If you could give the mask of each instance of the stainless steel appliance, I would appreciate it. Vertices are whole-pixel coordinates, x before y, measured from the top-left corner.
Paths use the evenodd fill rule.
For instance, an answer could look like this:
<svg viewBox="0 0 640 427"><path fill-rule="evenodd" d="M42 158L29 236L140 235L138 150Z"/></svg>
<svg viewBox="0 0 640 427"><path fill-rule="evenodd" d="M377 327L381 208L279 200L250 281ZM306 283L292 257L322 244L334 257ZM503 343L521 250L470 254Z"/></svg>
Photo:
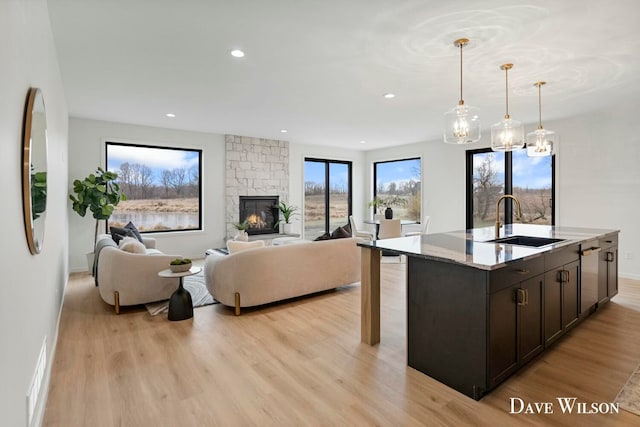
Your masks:
<svg viewBox="0 0 640 427"><path fill-rule="evenodd" d="M601 250L598 240L591 240L581 244L581 293L580 297L581 301L581 315L585 316L595 309L598 299L598 279L599 257L598 255Z"/></svg>

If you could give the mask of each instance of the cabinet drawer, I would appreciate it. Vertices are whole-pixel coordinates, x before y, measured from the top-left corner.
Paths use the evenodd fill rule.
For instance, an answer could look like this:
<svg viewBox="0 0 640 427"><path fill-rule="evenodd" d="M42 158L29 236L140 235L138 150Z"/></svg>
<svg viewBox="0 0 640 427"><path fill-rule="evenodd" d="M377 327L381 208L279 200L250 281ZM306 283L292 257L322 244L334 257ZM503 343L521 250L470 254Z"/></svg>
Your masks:
<svg viewBox="0 0 640 427"><path fill-rule="evenodd" d="M503 267L499 269L491 271L490 276L490 280L489 293L492 293L528 279L544 272L544 256L538 256L538 257L531 259L512 262L508 263Z"/></svg>
<svg viewBox="0 0 640 427"><path fill-rule="evenodd" d="M599 239L599 243L600 245L603 249L607 249L618 245L618 233L611 233Z"/></svg>
<svg viewBox="0 0 640 427"><path fill-rule="evenodd" d="M580 257L580 244L575 244L559 250L548 253L545 253L544 257L545 261L545 272L563 265L568 264L579 259Z"/></svg>

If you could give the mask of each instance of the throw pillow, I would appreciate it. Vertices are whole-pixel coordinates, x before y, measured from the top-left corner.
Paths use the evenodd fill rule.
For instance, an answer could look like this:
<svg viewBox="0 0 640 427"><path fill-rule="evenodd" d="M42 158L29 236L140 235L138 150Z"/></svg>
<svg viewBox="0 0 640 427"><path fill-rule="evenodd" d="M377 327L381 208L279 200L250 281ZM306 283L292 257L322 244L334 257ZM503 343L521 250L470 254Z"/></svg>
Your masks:
<svg viewBox="0 0 640 427"><path fill-rule="evenodd" d="M350 222L345 225L341 227L349 234L349 237L353 236L352 235L352 231Z"/></svg>
<svg viewBox="0 0 640 427"><path fill-rule="evenodd" d="M132 231L129 229L113 227L109 227L112 238L116 244L119 244L121 240L125 237L135 237Z"/></svg>
<svg viewBox="0 0 640 427"><path fill-rule="evenodd" d="M145 254L146 250L145 246L134 237L124 237L119 244L119 248L124 251L132 253Z"/></svg>
<svg viewBox="0 0 640 427"><path fill-rule="evenodd" d="M331 234L331 239L347 238L351 237L351 232L347 232L344 228L345 227L337 227Z"/></svg>
<svg viewBox="0 0 640 427"><path fill-rule="evenodd" d="M124 228L130 230L138 241L142 243L143 243L143 239L136 226L130 221Z"/></svg>
<svg viewBox="0 0 640 427"><path fill-rule="evenodd" d="M227 243L227 247L229 254L240 252L245 250L263 247L265 246L265 242L262 240L258 240L250 242L239 241L229 240Z"/></svg>
<svg viewBox="0 0 640 427"><path fill-rule="evenodd" d="M327 232L322 235L317 237L314 241L319 241L330 240L331 238L331 234Z"/></svg>

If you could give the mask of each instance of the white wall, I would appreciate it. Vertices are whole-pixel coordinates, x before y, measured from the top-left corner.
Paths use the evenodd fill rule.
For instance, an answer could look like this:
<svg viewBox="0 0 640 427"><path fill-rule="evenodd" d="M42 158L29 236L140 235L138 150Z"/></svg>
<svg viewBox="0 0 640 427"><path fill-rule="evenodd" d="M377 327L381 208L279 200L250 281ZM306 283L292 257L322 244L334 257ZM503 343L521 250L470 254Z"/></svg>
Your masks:
<svg viewBox="0 0 640 427"><path fill-rule="evenodd" d="M360 223L364 217L367 200L362 190L365 184L364 180L366 175L365 171L364 156L364 152L343 149L332 147L328 147L295 143L290 143L289 154L290 161L289 166L290 188L289 186L290 198L289 203L299 207L301 215L294 220L294 228L295 232L301 232L302 226L301 220L303 216L304 208L304 158L316 158L332 160L348 161L352 161L352 184L353 192L352 199L353 215Z"/></svg>
<svg viewBox="0 0 640 427"><path fill-rule="evenodd" d="M225 224L224 192L225 180L224 135L200 133L77 118L69 118L69 192L71 192L73 180L83 178L100 166L105 166L104 140L117 141L152 145L199 149L203 149L202 182L202 210L203 226L201 231L193 231L151 234L157 239L158 249L168 254L174 254L194 258L202 258L206 249L224 246ZM68 205L69 225L69 262L72 271L87 271L85 253L93 251L94 228L96 223L89 213L83 218L73 211L69 201Z"/></svg>
<svg viewBox="0 0 640 427"><path fill-rule="evenodd" d="M640 279L640 252L633 242L640 240L640 222L637 215L640 210L640 137L640 123L635 118L633 108L620 107L619 109L544 123L546 128L556 131L560 137L558 153L556 159L556 225L614 229L620 229L619 258L619 269L622 276ZM422 156L423 214L431 215L430 232L441 232L465 228L465 150L489 147L490 133L484 130L481 142L465 146L448 145L439 140L370 151L365 155L365 200L369 200L373 195L372 170L375 161ZM528 125L527 132L534 130L535 125Z"/></svg>
<svg viewBox="0 0 640 427"><path fill-rule="evenodd" d="M0 105L0 163L3 179L3 206L0 210L0 221L2 225L2 244L0 248L1 291L0 299L0 424L8 426L27 426L26 394L32 378L43 340L47 337L47 367L32 425L38 425L43 414L62 298L68 275L67 254L67 110L45 0L10 0L0 2L0 90L2 101ZM35 256L30 254L26 240L23 220L21 182L21 139L25 100L30 87L41 87L46 107L48 131L48 197L44 239L42 252Z"/></svg>

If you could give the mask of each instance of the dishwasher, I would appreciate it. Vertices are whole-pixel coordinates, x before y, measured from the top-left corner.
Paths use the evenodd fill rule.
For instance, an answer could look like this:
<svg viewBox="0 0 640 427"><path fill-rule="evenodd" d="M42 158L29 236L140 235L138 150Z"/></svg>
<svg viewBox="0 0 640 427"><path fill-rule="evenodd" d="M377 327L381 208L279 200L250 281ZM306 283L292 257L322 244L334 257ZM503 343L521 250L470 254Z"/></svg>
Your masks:
<svg viewBox="0 0 640 427"><path fill-rule="evenodd" d="M601 250L598 240L591 240L581 244L580 256L581 264L581 292L580 296L581 306L581 315L585 316L595 310L598 299L598 279L599 257L598 255Z"/></svg>

